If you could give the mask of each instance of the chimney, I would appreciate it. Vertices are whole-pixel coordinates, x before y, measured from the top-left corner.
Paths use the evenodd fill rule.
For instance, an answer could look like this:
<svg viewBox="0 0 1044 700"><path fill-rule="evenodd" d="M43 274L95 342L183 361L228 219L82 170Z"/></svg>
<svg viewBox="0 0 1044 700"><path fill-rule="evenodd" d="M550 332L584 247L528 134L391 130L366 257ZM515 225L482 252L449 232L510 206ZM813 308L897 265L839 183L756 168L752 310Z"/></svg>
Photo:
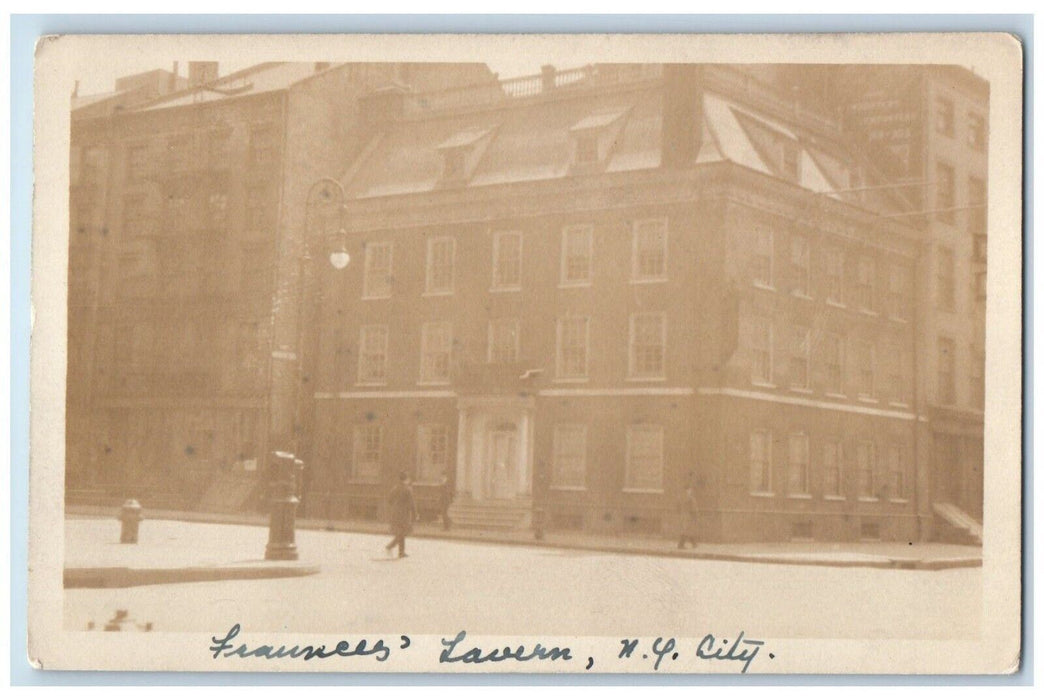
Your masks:
<svg viewBox="0 0 1044 700"><path fill-rule="evenodd" d="M72 93L72 97L74 98L78 97L79 88L80 82L79 80L75 80L74 84L74 88Z"/></svg>
<svg viewBox="0 0 1044 700"><path fill-rule="evenodd" d="M196 87L207 83L212 82L218 78L218 63L210 61L190 61L188 65L188 79L190 87Z"/></svg>
<svg viewBox="0 0 1044 700"><path fill-rule="evenodd" d="M178 79L179 65L178 61L173 61L171 72L168 83L168 92L173 92L177 90L178 86Z"/></svg>
<svg viewBox="0 0 1044 700"><path fill-rule="evenodd" d="M327 69L331 66L331 62L314 62L314 72L318 73L323 71Z"/></svg>
<svg viewBox="0 0 1044 700"><path fill-rule="evenodd" d="M548 93L555 89L556 69L554 65L543 65L541 68L541 78L542 92Z"/></svg>
<svg viewBox="0 0 1044 700"><path fill-rule="evenodd" d="M696 64L666 64L664 68L662 104L663 108L661 142L662 153L661 160L662 166L678 168L692 166L698 153L702 135L702 69Z"/></svg>

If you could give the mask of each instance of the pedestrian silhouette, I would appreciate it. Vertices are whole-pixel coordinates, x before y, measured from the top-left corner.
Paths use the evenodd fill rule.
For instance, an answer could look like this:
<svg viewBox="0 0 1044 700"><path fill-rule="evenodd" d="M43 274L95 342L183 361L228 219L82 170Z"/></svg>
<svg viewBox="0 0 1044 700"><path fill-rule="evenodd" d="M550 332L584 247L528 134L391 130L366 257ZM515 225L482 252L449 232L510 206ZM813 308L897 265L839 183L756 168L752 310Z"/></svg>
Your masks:
<svg viewBox="0 0 1044 700"><path fill-rule="evenodd" d="M399 476L399 482L393 489L388 497L390 516L391 531L393 538L386 546L386 551L390 552L394 547L398 546L398 558L407 557L405 550L405 539L412 531L413 523L417 518L417 511L408 473L402 471Z"/></svg>

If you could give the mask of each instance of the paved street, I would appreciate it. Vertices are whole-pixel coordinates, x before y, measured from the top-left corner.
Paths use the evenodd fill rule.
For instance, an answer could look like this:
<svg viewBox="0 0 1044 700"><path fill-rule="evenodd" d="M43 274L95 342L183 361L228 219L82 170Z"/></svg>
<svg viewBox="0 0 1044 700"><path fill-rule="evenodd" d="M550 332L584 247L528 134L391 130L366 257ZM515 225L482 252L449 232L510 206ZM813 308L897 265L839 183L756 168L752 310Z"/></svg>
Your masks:
<svg viewBox="0 0 1044 700"><path fill-rule="evenodd" d="M64 618L68 629L86 629L88 622L101 623L123 608L136 620L152 622L156 631L219 631L237 622L254 631L294 630L336 633L354 629L407 630L416 635L465 628L476 635L518 632L601 635L628 630L635 635L704 633L710 620L720 627L755 630L766 636L966 638L977 635L981 617L981 568L928 571L769 564L676 558L427 539L410 540L408 559L388 560L382 548L388 538L380 535L300 530L297 537L303 561L319 563L321 574L300 578L171 584L117 589L66 589ZM76 545L80 533L114 529L108 521L74 520L67 522L67 566L82 566L90 560L101 566L129 565L119 557L241 562L261 559L267 534L264 527L152 521L143 526L141 543L132 550L107 541L96 547Z"/></svg>

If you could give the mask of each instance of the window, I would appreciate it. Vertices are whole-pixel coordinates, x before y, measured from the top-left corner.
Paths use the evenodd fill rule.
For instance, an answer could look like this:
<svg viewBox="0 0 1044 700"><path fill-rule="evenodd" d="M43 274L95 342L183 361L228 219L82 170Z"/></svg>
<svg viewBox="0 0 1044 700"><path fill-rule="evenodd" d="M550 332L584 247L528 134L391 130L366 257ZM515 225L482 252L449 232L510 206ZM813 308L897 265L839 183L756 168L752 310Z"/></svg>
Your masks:
<svg viewBox="0 0 1044 700"><path fill-rule="evenodd" d="M92 224L93 212L89 202L80 202L75 204L71 204L70 218L71 230L79 234L86 234L90 233ZM123 231L129 235L133 235L132 231L138 231L142 228L140 223L128 226L126 215L126 204L125 202L124 226Z"/></svg>
<svg viewBox="0 0 1044 700"><path fill-rule="evenodd" d="M903 454L902 447L897 444L891 444L888 448L888 493L887 491L888 498L895 500L901 500L905 498L905 468L903 462Z"/></svg>
<svg viewBox="0 0 1044 700"><path fill-rule="evenodd" d="M496 319L489 322L488 343L488 362L495 364L509 364L518 362L519 350L519 319Z"/></svg>
<svg viewBox="0 0 1044 700"><path fill-rule="evenodd" d="M593 237L593 227L588 225L568 226L562 232L561 285L581 285L591 283L591 272Z"/></svg>
<svg viewBox="0 0 1044 700"><path fill-rule="evenodd" d="M148 222L146 216L146 201L144 196L131 196L124 199L123 224L123 234L125 238L141 236L148 234Z"/></svg>
<svg viewBox="0 0 1044 700"><path fill-rule="evenodd" d="M987 198L985 180L975 177L968 177L968 203L967 218L968 230L971 234L984 236L987 232Z"/></svg>
<svg viewBox="0 0 1044 700"><path fill-rule="evenodd" d="M661 491L663 471L663 428L659 425L629 425L627 433L627 455L625 479L625 490L636 491Z"/></svg>
<svg viewBox="0 0 1044 700"><path fill-rule="evenodd" d="M366 242L365 251L363 293L363 299L374 299L389 298L391 294L393 243L386 241L372 242Z"/></svg>
<svg viewBox="0 0 1044 700"><path fill-rule="evenodd" d="M891 317L898 320L905 319L912 302L909 291L910 281L910 272L908 266L895 264L889 269L888 302L888 312Z"/></svg>
<svg viewBox="0 0 1044 700"><path fill-rule="evenodd" d="M447 322L427 323L422 325L420 382L427 384L443 384L448 382L450 378L450 365L452 346L452 324Z"/></svg>
<svg viewBox="0 0 1044 700"><path fill-rule="evenodd" d="M576 140L575 163L580 164L596 163L599 161L598 138L596 133L580 133L576 135Z"/></svg>
<svg viewBox="0 0 1044 700"><path fill-rule="evenodd" d="M782 176L794 182L798 181L800 177L800 150L797 143L789 139L784 138L780 140L780 167Z"/></svg>
<svg viewBox="0 0 1044 700"><path fill-rule="evenodd" d="M856 341L855 346L857 378L857 390L860 398L871 398L874 394L874 382L875 366L874 347L872 343L865 341Z"/></svg>
<svg viewBox="0 0 1044 700"><path fill-rule="evenodd" d="M791 240L791 263L793 270L793 285L792 292L796 295L807 298L810 294L810 253L808 239L802 236L793 236Z"/></svg>
<svg viewBox="0 0 1044 700"><path fill-rule="evenodd" d="M955 193L955 175L953 167L940 162L936 164L936 200L935 205L937 220L950 224L954 223Z"/></svg>
<svg viewBox="0 0 1044 700"><path fill-rule="evenodd" d="M182 170L191 167L192 163L192 153L193 141L192 136L176 136L168 139L167 146L169 167L174 170Z"/></svg>
<svg viewBox="0 0 1044 700"><path fill-rule="evenodd" d="M752 262L753 270L753 281L755 285L770 288L773 284L773 235L771 231L760 230L755 233L754 249Z"/></svg>
<svg viewBox="0 0 1044 700"><path fill-rule="evenodd" d="M876 459L874 445L872 441L860 441L856 447L856 462L858 481L858 495L860 499L876 499L875 484Z"/></svg>
<svg viewBox="0 0 1044 700"><path fill-rule="evenodd" d="M791 342L789 364L789 380L791 388L798 389L809 389L809 367L811 334L810 329L796 326L791 329Z"/></svg>
<svg viewBox="0 0 1044 700"><path fill-rule="evenodd" d="M522 234L518 232L499 232L494 235L493 244L493 289L519 290L521 283L521 258Z"/></svg>
<svg viewBox="0 0 1044 700"><path fill-rule="evenodd" d="M940 96L935 98L935 128L938 133L952 137L954 134L954 121L955 114L953 100Z"/></svg>
<svg viewBox="0 0 1044 700"><path fill-rule="evenodd" d="M823 443L823 496L829 498L843 498L843 467L841 442L834 440Z"/></svg>
<svg viewBox="0 0 1044 700"><path fill-rule="evenodd" d="M278 130L273 126L266 125L254 128L251 132L250 139L250 164L256 167L274 165L278 155Z"/></svg>
<svg viewBox="0 0 1044 700"><path fill-rule="evenodd" d="M972 406L981 409L984 407L984 399L985 389L984 382L985 354L972 346L970 353L970 395L972 398Z"/></svg>
<svg viewBox="0 0 1044 700"><path fill-rule="evenodd" d="M428 239L427 250L426 281L426 294L449 294L453 293L454 273L455 241L452 237L436 237Z"/></svg>
<svg viewBox="0 0 1044 700"><path fill-rule="evenodd" d="M446 149L443 154L444 160L444 167L443 176L445 180L457 181L465 179L466 171L466 163L465 150L462 148L453 148L451 149Z"/></svg>
<svg viewBox="0 0 1044 700"><path fill-rule="evenodd" d="M630 377L635 378L664 378L665 339L666 333L666 319L663 313L633 314L630 319Z"/></svg>
<svg viewBox="0 0 1044 700"><path fill-rule="evenodd" d="M388 327L384 325L367 325L360 328L360 341L358 382L362 384L383 384L386 380L387 350L388 342Z"/></svg>
<svg viewBox="0 0 1044 700"><path fill-rule="evenodd" d="M227 221L227 213L228 197L226 193L222 192L215 192L208 195L207 200L207 218L209 227L219 231L224 229Z"/></svg>
<svg viewBox="0 0 1044 700"><path fill-rule="evenodd" d="M875 287L876 265L874 259L865 256L860 258L857 271L857 286L856 291L858 307L862 310L872 312L875 310Z"/></svg>
<svg viewBox="0 0 1044 700"><path fill-rule="evenodd" d="M884 361L887 366L885 378L885 398L891 402L901 404L905 403L907 393L906 370L907 354L900 343L896 341L889 344L885 349Z"/></svg>
<svg viewBox="0 0 1044 700"><path fill-rule="evenodd" d="M210 132L207 138L207 144L208 156L210 167L223 168L229 168L231 159L231 130L223 129Z"/></svg>
<svg viewBox="0 0 1044 700"><path fill-rule="evenodd" d="M826 301L835 304L843 304L844 300L844 256L842 251L838 249L828 249L825 254L826 270Z"/></svg>
<svg viewBox="0 0 1044 700"><path fill-rule="evenodd" d="M790 436L789 440L788 463L788 495L809 495L809 438L807 434L797 433Z"/></svg>
<svg viewBox="0 0 1044 700"><path fill-rule="evenodd" d="M129 147L127 158L127 168L126 175L128 180L139 180L145 177L148 171L149 161L149 148L146 144Z"/></svg>
<svg viewBox="0 0 1044 700"><path fill-rule="evenodd" d="M827 333L823 335L825 379L825 389L827 393L839 395L843 394L844 341L840 335Z"/></svg>
<svg viewBox="0 0 1044 700"><path fill-rule="evenodd" d="M751 378L753 383L757 384L768 385L772 384L773 377L772 364L772 324L770 319L755 316L751 321Z"/></svg>
<svg viewBox="0 0 1044 700"><path fill-rule="evenodd" d="M951 311L955 311L955 256L952 248L941 246L938 248L936 278L937 284L937 304L940 309Z"/></svg>
<svg viewBox="0 0 1044 700"><path fill-rule="evenodd" d="M353 455L350 478L354 481L375 482L380 480L382 441L382 429L380 425L370 424L354 426Z"/></svg>
<svg viewBox="0 0 1044 700"><path fill-rule="evenodd" d="M88 187L92 187L100 184L100 179L105 171L106 159L106 152L104 148L98 147L90 147L83 150L83 161L79 165L79 172L76 180L78 183Z"/></svg>
<svg viewBox="0 0 1044 700"><path fill-rule="evenodd" d="M662 280L666 277L667 236L666 219L657 219L636 222L634 226L633 239L633 252L632 277L636 280Z"/></svg>
<svg viewBox="0 0 1044 700"><path fill-rule="evenodd" d="M755 494L772 494L772 454L771 433L763 430L751 432L749 450L750 448L751 492Z"/></svg>
<svg viewBox="0 0 1044 700"><path fill-rule="evenodd" d="M263 233L269 224L267 215L268 201L266 190L264 187L250 187L246 193L246 227L248 232L255 233Z"/></svg>
<svg viewBox="0 0 1044 700"><path fill-rule="evenodd" d="M586 426L582 425L556 425L554 430L553 445L553 457L551 487L559 489L581 489L585 488Z"/></svg>
<svg viewBox="0 0 1044 700"><path fill-rule="evenodd" d="M954 404L956 400L955 391L955 370L956 360L955 356L956 350L954 340L950 338L940 337L938 341L938 400L940 404Z"/></svg>
<svg viewBox="0 0 1044 700"><path fill-rule="evenodd" d="M984 151L986 147L987 136L987 132L985 120L983 116L974 112L969 112L968 119L967 145L974 150L979 151Z"/></svg>
<svg viewBox="0 0 1044 700"><path fill-rule="evenodd" d="M564 379L581 379L587 377L587 357L589 322L586 317L568 317L558 319L557 338L558 343L557 362L557 377Z"/></svg>
<svg viewBox="0 0 1044 700"><path fill-rule="evenodd" d="M418 483L433 484L440 483L441 477L448 472L449 464L449 432L447 426L442 424L423 424L418 426L418 437L416 479Z"/></svg>
<svg viewBox="0 0 1044 700"><path fill-rule="evenodd" d="M185 232L192 226L193 210L191 200L185 196L176 196L170 195L166 201L166 217L168 230L179 233Z"/></svg>

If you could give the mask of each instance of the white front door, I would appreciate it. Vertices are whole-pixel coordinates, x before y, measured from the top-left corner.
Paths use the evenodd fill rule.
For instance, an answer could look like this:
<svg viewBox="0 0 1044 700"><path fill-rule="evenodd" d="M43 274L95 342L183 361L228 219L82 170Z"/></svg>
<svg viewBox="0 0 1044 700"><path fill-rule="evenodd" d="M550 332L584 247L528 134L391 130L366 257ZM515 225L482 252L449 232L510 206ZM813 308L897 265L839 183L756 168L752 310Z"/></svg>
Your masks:
<svg viewBox="0 0 1044 700"><path fill-rule="evenodd" d="M458 433L457 476L456 487L458 494L476 500L513 500L530 497L532 488L532 400L501 397L474 397L461 399Z"/></svg>
<svg viewBox="0 0 1044 700"><path fill-rule="evenodd" d="M487 465L487 497L495 499L513 499L517 496L518 471L516 430L494 429L490 435L490 453Z"/></svg>

